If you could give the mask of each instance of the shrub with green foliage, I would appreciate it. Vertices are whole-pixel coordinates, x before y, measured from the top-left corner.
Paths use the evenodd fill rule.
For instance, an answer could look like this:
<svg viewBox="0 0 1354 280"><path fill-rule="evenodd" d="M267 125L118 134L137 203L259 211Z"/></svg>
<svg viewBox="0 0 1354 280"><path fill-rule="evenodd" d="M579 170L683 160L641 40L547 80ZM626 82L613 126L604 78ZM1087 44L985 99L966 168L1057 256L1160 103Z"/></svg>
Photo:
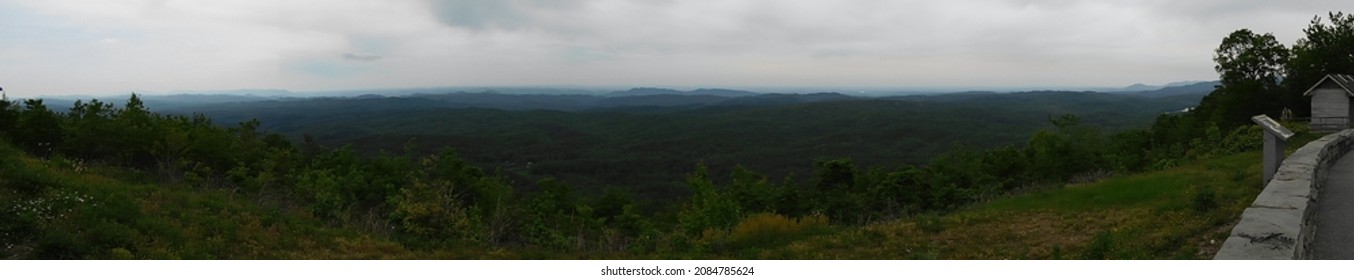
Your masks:
<svg viewBox="0 0 1354 280"><path fill-rule="evenodd" d="M1216 192L1210 188L1205 187L1198 191L1192 196L1191 205L1194 210L1201 213L1206 213L1216 209L1219 205Z"/></svg>
<svg viewBox="0 0 1354 280"><path fill-rule="evenodd" d="M694 235L700 234L708 229L725 230L736 223L740 215L741 210L736 201L725 193L720 191L710 178L707 169L704 165L699 165L695 173L687 180L693 191L690 200L677 215L678 221L681 227L686 233Z"/></svg>
<svg viewBox="0 0 1354 280"><path fill-rule="evenodd" d="M472 191L483 187L475 184L493 184L492 178L487 178L479 169L465 166L449 151L440 155L429 156L420 160L420 167L411 180L411 185L400 189L398 194L391 199L393 210L390 215L391 220L397 224L399 232L420 242L437 245L486 242L490 237L481 206L475 200L463 198L475 195Z"/></svg>
<svg viewBox="0 0 1354 280"><path fill-rule="evenodd" d="M532 246L557 250L574 249L570 241L576 238L579 230L580 220L577 197L570 186L561 182L551 179L546 179L538 182L539 190L528 195L522 203L523 210L519 236L525 243Z"/></svg>

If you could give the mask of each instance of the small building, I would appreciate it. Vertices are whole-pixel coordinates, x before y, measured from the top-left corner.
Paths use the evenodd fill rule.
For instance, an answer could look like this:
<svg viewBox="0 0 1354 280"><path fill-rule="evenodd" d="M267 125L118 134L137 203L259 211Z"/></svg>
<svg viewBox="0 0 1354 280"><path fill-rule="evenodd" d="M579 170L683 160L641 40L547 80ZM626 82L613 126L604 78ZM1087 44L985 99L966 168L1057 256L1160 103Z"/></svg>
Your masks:
<svg viewBox="0 0 1354 280"><path fill-rule="evenodd" d="M1314 131L1336 131L1345 129L1350 127L1350 116L1354 114L1354 106L1351 106L1351 99L1354 99L1354 76L1339 74L1331 74L1324 77L1308 89L1303 95L1311 97L1311 110L1310 129Z"/></svg>

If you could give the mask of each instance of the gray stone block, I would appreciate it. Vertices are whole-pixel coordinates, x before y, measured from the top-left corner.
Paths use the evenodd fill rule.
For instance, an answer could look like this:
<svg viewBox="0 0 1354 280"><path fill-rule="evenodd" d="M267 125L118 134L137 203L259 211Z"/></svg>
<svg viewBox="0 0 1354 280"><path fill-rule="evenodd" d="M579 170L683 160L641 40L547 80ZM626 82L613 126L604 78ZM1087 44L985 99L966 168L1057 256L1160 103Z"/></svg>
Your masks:
<svg viewBox="0 0 1354 280"><path fill-rule="evenodd" d="M1260 236L1278 233L1282 234L1290 238L1296 238L1300 232L1299 229L1303 221L1303 216L1306 209L1282 209L1258 207L1247 208L1242 214L1242 218L1239 224L1233 228L1233 236L1240 236L1237 234L1245 234L1251 236Z"/></svg>
<svg viewBox="0 0 1354 280"><path fill-rule="evenodd" d="M1302 162L1292 161L1294 162L1286 161L1279 167L1272 181L1287 180L1287 181L1296 180L1309 180L1314 179L1313 175L1316 168L1315 164L1312 164L1313 161Z"/></svg>
<svg viewBox="0 0 1354 280"><path fill-rule="evenodd" d="M1314 200L1313 192L1310 187L1311 184L1304 180L1300 181L1281 181L1275 180L1270 183L1256 199L1251 205L1251 207L1278 209L1293 209L1305 211L1311 204Z"/></svg>
<svg viewBox="0 0 1354 280"><path fill-rule="evenodd" d="M1283 260L1292 259L1290 250L1279 248L1260 243L1252 243L1250 238L1237 236L1232 236L1225 240L1219 251L1214 258L1216 260Z"/></svg>
<svg viewBox="0 0 1354 280"><path fill-rule="evenodd" d="M1303 221L1304 211L1296 209L1280 209L1254 207L1246 209L1242 216L1242 220L1233 228L1232 233L1214 259L1292 259L1298 255L1297 248L1301 225Z"/></svg>
<svg viewBox="0 0 1354 280"><path fill-rule="evenodd" d="M1311 224L1317 207L1316 200L1325 181L1328 167L1354 147L1354 128L1328 135L1304 145L1286 158L1276 172L1274 179L1268 182L1251 206L1244 211L1240 221L1233 229L1231 234L1214 259L1300 259L1308 257L1307 246L1311 241L1315 226Z"/></svg>

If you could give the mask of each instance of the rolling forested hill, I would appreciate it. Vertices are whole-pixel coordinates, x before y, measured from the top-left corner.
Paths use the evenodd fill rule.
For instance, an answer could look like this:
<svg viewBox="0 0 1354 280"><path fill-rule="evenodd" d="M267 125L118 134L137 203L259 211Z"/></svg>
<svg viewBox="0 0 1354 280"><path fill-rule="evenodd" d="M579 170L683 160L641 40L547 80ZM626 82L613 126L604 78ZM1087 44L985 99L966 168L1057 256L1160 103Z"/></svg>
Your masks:
<svg viewBox="0 0 1354 280"><path fill-rule="evenodd" d="M958 147L982 149L1011 145L1022 146L1032 132L1050 126L1049 117L1076 113L1087 123L1111 131L1144 127L1161 114L1195 105L1206 92L1160 97L1083 92L965 93L959 94L866 98L830 93L806 94L700 94L711 90L679 93L646 89L607 95L516 95L487 92L393 97L369 96L214 104L166 110L178 114L204 113L223 126L258 118L264 130L302 139L309 135L312 144L335 147L352 144L360 153L429 154L450 146L471 162L506 174L523 186L542 178L554 177L594 191L609 186L627 188L641 197L664 197L683 193L682 178L701 161L715 170L729 170L738 164L775 178L808 176L815 160L847 158L866 166L890 168L905 164L925 164L938 155Z"/></svg>

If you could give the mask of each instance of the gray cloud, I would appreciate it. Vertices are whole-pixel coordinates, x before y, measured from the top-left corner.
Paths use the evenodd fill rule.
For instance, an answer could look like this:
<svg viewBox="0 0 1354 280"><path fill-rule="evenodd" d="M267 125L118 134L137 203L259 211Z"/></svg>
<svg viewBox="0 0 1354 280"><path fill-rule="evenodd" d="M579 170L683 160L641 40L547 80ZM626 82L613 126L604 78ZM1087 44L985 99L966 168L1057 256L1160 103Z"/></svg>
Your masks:
<svg viewBox="0 0 1354 280"><path fill-rule="evenodd" d="M445 24L473 29L484 29L492 27L514 27L520 25L523 18L504 1L456 0L431 0L432 11L439 21Z"/></svg>
<svg viewBox="0 0 1354 280"><path fill-rule="evenodd" d="M558 11L565 10L575 7L581 1L573 0L429 0L431 11L439 21L450 26L479 30L496 29L515 29L540 24L536 19L534 14L543 11Z"/></svg>
<svg viewBox="0 0 1354 280"><path fill-rule="evenodd" d="M480 85L726 86L972 86L977 87L1104 86L1214 79L1211 56L1222 37L1241 27L1275 34L1285 45L1294 43L1312 16L1350 7L1346 0L1102 0L791 1L777 0L416 0L412 1L358 0L322 2L260 0L133 2L0 1L0 43L0 77L26 82L21 88L57 92L117 91L122 89L249 87L305 89L342 87Z"/></svg>
<svg viewBox="0 0 1354 280"><path fill-rule="evenodd" d="M376 61L384 57L380 55L368 54L343 53L342 58L348 60L367 62Z"/></svg>

